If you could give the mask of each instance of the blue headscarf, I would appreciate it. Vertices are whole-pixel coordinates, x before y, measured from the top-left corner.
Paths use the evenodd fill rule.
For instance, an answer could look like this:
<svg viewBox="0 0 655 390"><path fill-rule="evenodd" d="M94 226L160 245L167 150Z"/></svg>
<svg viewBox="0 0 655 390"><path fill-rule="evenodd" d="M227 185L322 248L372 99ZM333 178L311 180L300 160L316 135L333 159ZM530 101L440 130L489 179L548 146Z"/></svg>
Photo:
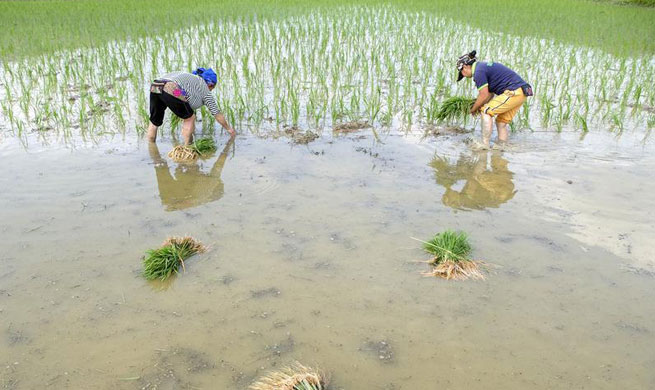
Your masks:
<svg viewBox="0 0 655 390"><path fill-rule="evenodd" d="M192 73L199 76L203 78L208 85L213 85L217 84L217 76L213 69L209 68L205 69L206 68L199 68L192 72Z"/></svg>

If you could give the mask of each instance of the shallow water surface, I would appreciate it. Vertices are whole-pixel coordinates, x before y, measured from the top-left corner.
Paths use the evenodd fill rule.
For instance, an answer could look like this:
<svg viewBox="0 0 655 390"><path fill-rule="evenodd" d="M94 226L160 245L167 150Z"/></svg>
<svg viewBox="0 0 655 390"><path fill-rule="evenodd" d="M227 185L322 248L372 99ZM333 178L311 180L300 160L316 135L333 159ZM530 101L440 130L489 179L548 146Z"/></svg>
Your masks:
<svg viewBox="0 0 655 390"><path fill-rule="evenodd" d="M0 365L2 388L187 389L244 389L259 375L297 360L331 372L333 389L396 389L655 388L655 340L654 267L652 239L655 229L652 143L626 133L620 138L594 133L581 140L577 134L521 133L511 151L472 153L457 135L423 140L393 133L377 144L367 131L344 136L326 136L306 146L290 144L287 139L267 140L241 135L232 146L219 137L219 152L194 164L178 165L166 158L172 144L164 138L154 147L130 139L75 149L32 145L26 151L9 138L0 143L0 155L9 163L0 176L0 230L3 240L0 256ZM449 282L419 275L428 269L418 241L447 228L469 231L476 257L492 266L486 282ZM146 282L140 275L142 254L171 235L190 234L210 247L209 252L186 261L186 272L166 284Z"/></svg>

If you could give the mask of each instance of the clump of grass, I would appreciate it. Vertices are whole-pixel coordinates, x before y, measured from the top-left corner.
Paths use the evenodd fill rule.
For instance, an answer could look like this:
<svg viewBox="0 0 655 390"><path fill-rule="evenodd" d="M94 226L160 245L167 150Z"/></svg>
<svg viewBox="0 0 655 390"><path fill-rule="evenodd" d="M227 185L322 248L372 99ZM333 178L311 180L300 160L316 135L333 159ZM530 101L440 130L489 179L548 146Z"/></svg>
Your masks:
<svg viewBox="0 0 655 390"><path fill-rule="evenodd" d="M447 99L440 105L435 117L439 122L447 121L451 121L458 118L465 119L470 112L470 110L474 103L475 99L459 96L455 96Z"/></svg>
<svg viewBox="0 0 655 390"><path fill-rule="evenodd" d="M191 161L196 160L199 156L203 156L214 152L217 148L213 138L204 138L197 140L190 145L178 145L169 152L168 156L176 162Z"/></svg>
<svg viewBox="0 0 655 390"><path fill-rule="evenodd" d="M144 269L143 274L146 279L151 280L159 279L163 281L169 278L173 273L177 273L180 267L185 270L184 260L198 253L203 253L206 249L199 241L187 236L188 237L172 237L167 239L160 248L156 249L148 250L143 260Z"/></svg>
<svg viewBox="0 0 655 390"><path fill-rule="evenodd" d="M297 362L290 367L285 368L280 371L272 372L261 378L249 387L250 390L325 390L328 384L328 380L323 373L310 367L304 366Z"/></svg>
<svg viewBox="0 0 655 390"><path fill-rule="evenodd" d="M434 256L429 262L433 269L423 274L427 276L435 276L450 280L485 279L479 267L479 263L470 259L469 256L472 250L467 234L463 232L455 232L451 230L447 230L443 232L436 234L431 240L423 242L423 246L424 250Z"/></svg>

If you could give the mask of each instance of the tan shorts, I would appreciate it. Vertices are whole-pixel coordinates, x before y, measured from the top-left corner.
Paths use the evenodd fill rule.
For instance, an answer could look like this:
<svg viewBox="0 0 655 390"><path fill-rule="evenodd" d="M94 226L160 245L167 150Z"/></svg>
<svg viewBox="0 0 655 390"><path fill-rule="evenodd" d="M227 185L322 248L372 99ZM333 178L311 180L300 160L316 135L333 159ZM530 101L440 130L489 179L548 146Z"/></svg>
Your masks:
<svg viewBox="0 0 655 390"><path fill-rule="evenodd" d="M513 91L506 90L503 94L495 96L495 97L481 108L481 112L496 118L496 122L506 123L510 123L526 99L522 89L519 88Z"/></svg>

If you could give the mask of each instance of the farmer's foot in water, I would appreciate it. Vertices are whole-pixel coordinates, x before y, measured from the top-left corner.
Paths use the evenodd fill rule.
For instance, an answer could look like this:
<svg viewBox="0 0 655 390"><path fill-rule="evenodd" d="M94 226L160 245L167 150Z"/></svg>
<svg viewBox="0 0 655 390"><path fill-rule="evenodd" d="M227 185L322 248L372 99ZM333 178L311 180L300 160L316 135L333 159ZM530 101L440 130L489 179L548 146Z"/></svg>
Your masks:
<svg viewBox="0 0 655 390"><path fill-rule="evenodd" d="M486 144L475 139L474 139L470 141L470 146L472 150L489 150L490 148L489 144Z"/></svg>

